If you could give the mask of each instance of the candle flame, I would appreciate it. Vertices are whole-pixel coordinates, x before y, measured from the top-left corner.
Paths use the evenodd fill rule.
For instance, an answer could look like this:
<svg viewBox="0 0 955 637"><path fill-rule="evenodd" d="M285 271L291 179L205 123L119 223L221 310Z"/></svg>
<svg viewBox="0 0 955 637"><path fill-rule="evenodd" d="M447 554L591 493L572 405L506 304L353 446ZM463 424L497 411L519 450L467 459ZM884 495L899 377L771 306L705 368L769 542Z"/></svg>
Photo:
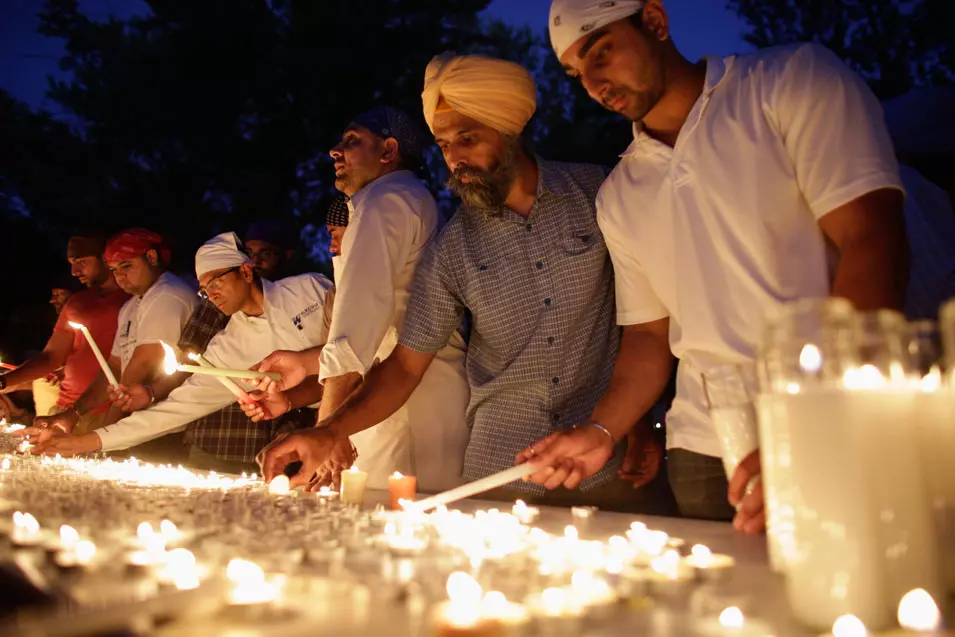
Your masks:
<svg viewBox="0 0 955 637"><path fill-rule="evenodd" d="M164 371L168 376L176 373L178 369L178 360L174 349L164 342L160 341L160 343L164 351L163 367Z"/></svg>
<svg viewBox="0 0 955 637"><path fill-rule="evenodd" d="M145 540L151 537L154 533L152 526L149 522L143 522L138 525L137 530L137 535L140 540Z"/></svg>
<svg viewBox="0 0 955 637"><path fill-rule="evenodd" d="M833 624L832 631L833 637L867 637L868 632L862 621L852 614L840 616Z"/></svg>
<svg viewBox="0 0 955 637"><path fill-rule="evenodd" d="M933 366L931 370L919 381L919 389L925 393L931 393L937 391L942 385L942 374L938 366Z"/></svg>
<svg viewBox="0 0 955 637"><path fill-rule="evenodd" d="M870 364L866 364L856 369L851 369L846 371L843 377L843 383L847 389L854 390L868 390L880 388L885 385L885 378L876 366Z"/></svg>
<svg viewBox="0 0 955 637"><path fill-rule="evenodd" d="M480 584L470 575L461 571L456 571L450 575L447 581L446 588L448 596L453 604L467 606L477 606L480 602L483 596L483 590Z"/></svg>
<svg viewBox="0 0 955 637"><path fill-rule="evenodd" d="M271 495L287 495L290 491L290 480L285 474L280 474L271 481L268 486L268 490Z"/></svg>
<svg viewBox="0 0 955 637"><path fill-rule="evenodd" d="M719 615L719 622L722 627L733 629L741 629L744 623L744 616L741 610L737 607L734 606L725 608Z"/></svg>
<svg viewBox="0 0 955 637"><path fill-rule="evenodd" d="M815 345L810 343L805 345L802 349L799 358L800 367L804 372L811 373L816 373L822 368L822 355L820 349Z"/></svg>
<svg viewBox="0 0 955 637"><path fill-rule="evenodd" d="M397 471L396 471L392 474L391 478L396 479L400 479L405 478L403 474Z"/></svg>
<svg viewBox="0 0 955 637"><path fill-rule="evenodd" d="M92 560L96 553L97 549L94 543L88 540L77 541L74 550L77 563L82 564L89 564Z"/></svg>
<svg viewBox="0 0 955 637"><path fill-rule="evenodd" d="M253 562L242 559L234 558L227 564L226 575L230 581L243 584L264 582L265 578L265 574L261 567Z"/></svg>
<svg viewBox="0 0 955 637"><path fill-rule="evenodd" d="M195 352L189 352L186 357L190 360L194 362L199 362L200 358L201 358L200 354L199 354Z"/></svg>
<svg viewBox="0 0 955 637"><path fill-rule="evenodd" d="M66 549L74 548L79 540L79 534L74 528L68 525L62 525L59 530L59 534L61 546Z"/></svg>
<svg viewBox="0 0 955 637"><path fill-rule="evenodd" d="M930 594L923 589L916 589L909 592L901 599L898 609L898 622L902 628L918 632L933 632L939 630L941 626L941 616L939 608Z"/></svg>
<svg viewBox="0 0 955 637"><path fill-rule="evenodd" d="M29 513L22 513L18 511L14 513L13 518L14 526L29 534L35 534L39 532L39 523L33 515Z"/></svg>
<svg viewBox="0 0 955 637"><path fill-rule="evenodd" d="M68 323L72 328L77 329L84 329L85 327L84 325L76 322L70 321L68 321Z"/></svg>
<svg viewBox="0 0 955 637"><path fill-rule="evenodd" d="M569 525L565 527L564 533L564 537L569 540L579 540L579 533L575 526Z"/></svg>
<svg viewBox="0 0 955 637"><path fill-rule="evenodd" d="M541 600L545 613L552 615L558 615L564 612L567 605L566 595L563 589L555 587L551 587L544 590L541 594Z"/></svg>
<svg viewBox="0 0 955 637"><path fill-rule="evenodd" d="M357 473L360 471L356 464L350 467L348 471L352 473Z"/></svg>
<svg viewBox="0 0 955 637"><path fill-rule="evenodd" d="M707 546L698 544L692 547L691 553L698 566L706 567L713 563L713 555L711 550Z"/></svg>
<svg viewBox="0 0 955 637"><path fill-rule="evenodd" d="M160 524L160 533L165 540L169 541L178 538L179 533L177 526L171 520L162 520Z"/></svg>

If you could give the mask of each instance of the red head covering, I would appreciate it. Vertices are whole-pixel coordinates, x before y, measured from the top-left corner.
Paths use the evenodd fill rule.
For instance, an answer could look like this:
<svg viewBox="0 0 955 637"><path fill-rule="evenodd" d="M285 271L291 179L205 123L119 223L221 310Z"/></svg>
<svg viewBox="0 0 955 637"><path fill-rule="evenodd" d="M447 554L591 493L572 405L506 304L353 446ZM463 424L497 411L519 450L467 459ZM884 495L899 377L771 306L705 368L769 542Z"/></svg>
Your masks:
<svg viewBox="0 0 955 637"><path fill-rule="evenodd" d="M172 254L164 241L162 236L152 231L140 228L134 228L122 231L112 236L107 242L104 253L104 259L108 263L144 256L150 249L156 250L162 264L168 266Z"/></svg>

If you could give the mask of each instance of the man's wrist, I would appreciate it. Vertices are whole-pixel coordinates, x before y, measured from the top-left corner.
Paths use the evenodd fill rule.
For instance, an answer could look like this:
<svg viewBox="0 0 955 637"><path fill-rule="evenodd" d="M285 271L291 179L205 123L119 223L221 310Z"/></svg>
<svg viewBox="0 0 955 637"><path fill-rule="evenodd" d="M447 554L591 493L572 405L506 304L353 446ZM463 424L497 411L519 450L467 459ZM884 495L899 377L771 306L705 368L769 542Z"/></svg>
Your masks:
<svg viewBox="0 0 955 637"><path fill-rule="evenodd" d="M152 384L142 384L143 387L147 392L149 396L149 401L147 406L152 406L156 402L156 398L155 393L151 385Z"/></svg>
<svg viewBox="0 0 955 637"><path fill-rule="evenodd" d="M581 426L594 429L598 431L610 441L614 447L619 441L612 431L596 420L592 420Z"/></svg>

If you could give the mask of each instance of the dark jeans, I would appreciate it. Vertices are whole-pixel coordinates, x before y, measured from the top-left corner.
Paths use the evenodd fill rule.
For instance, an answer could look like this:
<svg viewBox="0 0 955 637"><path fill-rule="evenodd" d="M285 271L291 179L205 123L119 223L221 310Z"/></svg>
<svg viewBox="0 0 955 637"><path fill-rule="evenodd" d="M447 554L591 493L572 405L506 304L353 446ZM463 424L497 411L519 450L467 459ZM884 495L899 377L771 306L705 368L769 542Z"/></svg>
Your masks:
<svg viewBox="0 0 955 637"><path fill-rule="evenodd" d="M481 494L475 498L511 502L520 499L532 505L565 507L582 506L595 506L601 510L651 515L670 516L678 516L678 510L664 473L662 472L653 482L635 490L632 483L617 479L587 491L577 489L569 490L563 487L559 487L542 495L537 495L522 493L505 488L500 488Z"/></svg>
<svg viewBox="0 0 955 637"><path fill-rule="evenodd" d="M721 458L708 456L681 449L674 448L667 451L667 461L670 485L681 513L684 517L714 520L732 520L735 515L735 510L728 502L728 485Z"/></svg>

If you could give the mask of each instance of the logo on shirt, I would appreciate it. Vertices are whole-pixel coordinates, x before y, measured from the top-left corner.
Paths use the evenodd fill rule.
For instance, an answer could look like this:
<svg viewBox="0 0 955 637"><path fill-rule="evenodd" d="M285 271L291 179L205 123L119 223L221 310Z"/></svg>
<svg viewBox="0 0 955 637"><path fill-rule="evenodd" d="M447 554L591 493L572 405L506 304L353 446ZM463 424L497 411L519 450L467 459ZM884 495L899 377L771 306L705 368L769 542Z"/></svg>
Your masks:
<svg viewBox="0 0 955 637"><path fill-rule="evenodd" d="M122 336L125 338L128 338L130 334L131 326L131 321L128 321L124 332Z"/></svg>
<svg viewBox="0 0 955 637"><path fill-rule="evenodd" d="M323 303L315 303L304 310L295 316L292 321L296 328L301 331L304 330L303 319L319 310L323 307Z"/></svg>

